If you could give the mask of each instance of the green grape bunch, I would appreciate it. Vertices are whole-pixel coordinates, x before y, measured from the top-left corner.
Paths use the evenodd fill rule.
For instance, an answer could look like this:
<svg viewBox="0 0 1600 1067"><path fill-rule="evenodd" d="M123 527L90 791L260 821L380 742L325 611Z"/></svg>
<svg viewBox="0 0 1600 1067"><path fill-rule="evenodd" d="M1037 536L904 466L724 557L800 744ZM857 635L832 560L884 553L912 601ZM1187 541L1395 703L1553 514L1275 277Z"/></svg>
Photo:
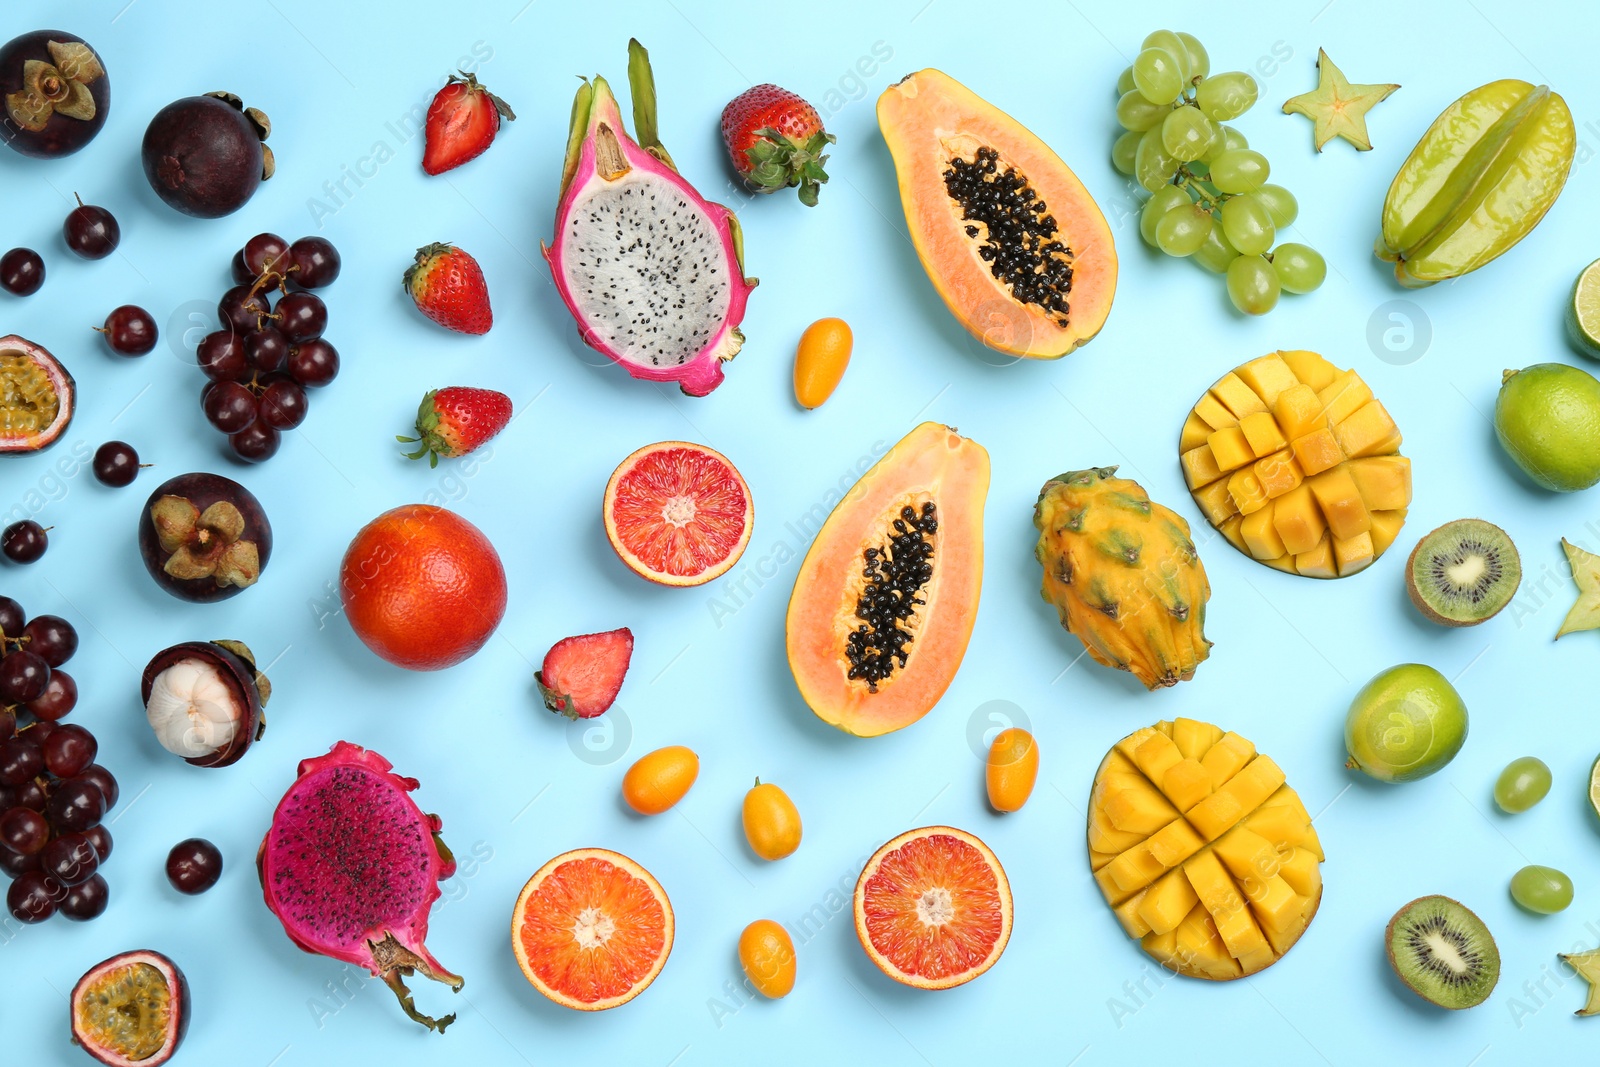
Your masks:
<svg viewBox="0 0 1600 1067"><path fill-rule="evenodd" d="M1286 187L1269 183L1270 165L1229 122L1246 113L1256 101L1259 89L1251 74L1235 71L1210 74L1208 52L1193 35L1162 29L1147 35L1138 54L1117 80L1116 118L1124 131L1112 144L1112 164L1151 194L1141 211L1139 230L1144 240L1169 256L1192 259L1209 272L1225 276L1228 295L1239 312L1261 315L1275 307L1282 292L1301 294L1317 289L1326 277L1326 262L1316 250L1299 242L1277 243L1278 233L1295 222L1299 204Z"/></svg>

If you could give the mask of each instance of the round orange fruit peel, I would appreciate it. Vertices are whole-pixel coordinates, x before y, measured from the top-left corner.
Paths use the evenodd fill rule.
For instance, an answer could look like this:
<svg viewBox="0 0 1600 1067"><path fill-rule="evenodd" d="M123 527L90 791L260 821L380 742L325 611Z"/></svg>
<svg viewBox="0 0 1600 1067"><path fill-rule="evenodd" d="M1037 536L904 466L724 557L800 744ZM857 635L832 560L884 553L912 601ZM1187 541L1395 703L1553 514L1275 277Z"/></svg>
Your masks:
<svg viewBox="0 0 1600 1067"><path fill-rule="evenodd" d="M754 515L750 488L726 456L706 446L680 441L665 441L639 448L620 463L609 479L602 504L607 540L626 566L636 574L660 585L695 586L711 581L731 568L744 552L752 532Z"/></svg>
<svg viewBox="0 0 1600 1067"><path fill-rule="evenodd" d="M853 895L856 931L866 953L879 969L898 982L921 989L946 989L969 982L988 971L1003 953L1011 934L1013 913L1011 888L996 855L976 835L948 826L931 826L905 832L882 846L865 865Z"/></svg>
<svg viewBox="0 0 1600 1067"><path fill-rule="evenodd" d="M651 984L663 968L674 942L674 915L665 891L651 874L630 858L603 848L581 848L553 857L528 880L518 897L511 920L511 943L519 968L530 983L553 1002L575 1010L600 1011L627 1003Z"/></svg>

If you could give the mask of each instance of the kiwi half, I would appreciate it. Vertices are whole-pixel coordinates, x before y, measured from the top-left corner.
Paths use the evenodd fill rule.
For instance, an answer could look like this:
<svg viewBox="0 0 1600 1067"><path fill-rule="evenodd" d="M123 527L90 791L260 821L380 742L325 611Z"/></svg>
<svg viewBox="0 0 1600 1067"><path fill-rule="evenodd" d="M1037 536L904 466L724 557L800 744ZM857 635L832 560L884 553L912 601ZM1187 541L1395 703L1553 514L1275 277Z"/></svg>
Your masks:
<svg viewBox="0 0 1600 1067"><path fill-rule="evenodd" d="M1437 624L1455 627L1477 625L1496 615L1511 601L1520 585L1522 570L1519 553L1509 536L1499 527L1479 519L1459 519L1443 525L1422 538L1411 553L1406 570L1407 589L1413 603L1424 616Z"/></svg>
<svg viewBox="0 0 1600 1067"><path fill-rule="evenodd" d="M1439 895L1420 897L1401 908L1389 922L1385 936L1388 960L1401 981L1420 996L1438 1006L1453 1010L1474 1007L1487 999L1498 981L1501 963L1497 947L1485 924L1469 909L1453 899Z"/></svg>

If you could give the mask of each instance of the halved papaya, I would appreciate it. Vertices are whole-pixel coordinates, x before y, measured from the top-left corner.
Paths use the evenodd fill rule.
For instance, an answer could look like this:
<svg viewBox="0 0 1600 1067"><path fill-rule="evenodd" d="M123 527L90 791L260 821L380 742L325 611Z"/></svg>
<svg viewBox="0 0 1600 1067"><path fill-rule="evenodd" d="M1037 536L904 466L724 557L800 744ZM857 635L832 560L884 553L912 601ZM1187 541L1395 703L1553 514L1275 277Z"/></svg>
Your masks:
<svg viewBox="0 0 1600 1067"><path fill-rule="evenodd" d="M983 514L990 478L989 457L984 447L943 425L930 422L917 426L860 479L826 519L802 563L788 607L786 629L788 660L800 693L815 714L836 727L858 736L877 736L908 726L925 715L945 693L963 658L978 610L983 568Z"/></svg>
<svg viewBox="0 0 1600 1067"><path fill-rule="evenodd" d="M1112 234L1101 211L1072 170L1038 136L949 76L931 67L910 75L883 91L876 106L880 127L895 164L902 204L913 243L933 286L962 325L987 347L1026 358L1056 359L1094 338L1109 315L1117 278L1117 261Z"/></svg>

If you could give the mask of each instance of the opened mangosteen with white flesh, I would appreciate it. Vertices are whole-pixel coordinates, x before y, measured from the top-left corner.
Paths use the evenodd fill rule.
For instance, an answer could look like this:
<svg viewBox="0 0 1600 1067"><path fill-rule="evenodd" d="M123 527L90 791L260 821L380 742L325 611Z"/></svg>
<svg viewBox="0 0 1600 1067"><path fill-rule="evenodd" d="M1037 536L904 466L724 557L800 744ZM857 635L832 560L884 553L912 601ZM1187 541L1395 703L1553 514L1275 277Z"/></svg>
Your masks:
<svg viewBox="0 0 1600 1067"><path fill-rule="evenodd" d="M238 641L222 640L210 642L186 642L167 648L153 658L142 673L141 693L150 725L164 748L195 766L220 767L235 763L265 731L264 708L272 691L266 676L256 669L254 656L246 645Z"/></svg>
<svg viewBox="0 0 1600 1067"><path fill-rule="evenodd" d="M239 483L216 474L190 473L166 481L151 494L140 517L139 544L146 568L157 584L177 598L194 602L212 602L229 598L256 583L269 561L272 543L271 528L259 500Z"/></svg>

